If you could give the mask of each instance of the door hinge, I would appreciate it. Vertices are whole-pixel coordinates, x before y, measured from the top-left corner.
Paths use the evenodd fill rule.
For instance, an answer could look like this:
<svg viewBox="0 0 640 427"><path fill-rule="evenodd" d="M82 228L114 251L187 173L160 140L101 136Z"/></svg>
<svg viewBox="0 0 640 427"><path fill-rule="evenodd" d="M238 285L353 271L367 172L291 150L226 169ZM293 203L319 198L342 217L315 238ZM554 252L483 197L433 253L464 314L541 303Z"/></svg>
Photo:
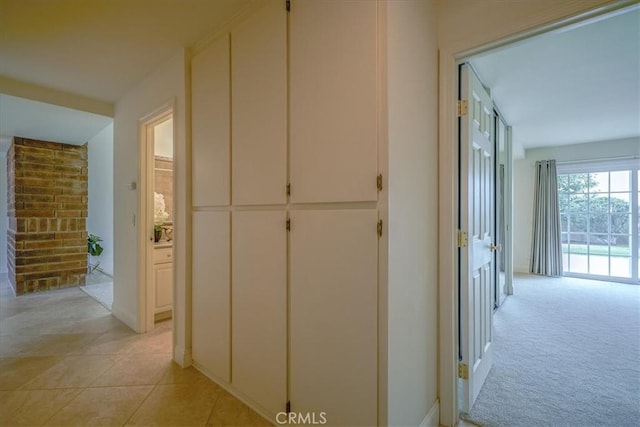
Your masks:
<svg viewBox="0 0 640 427"><path fill-rule="evenodd" d="M463 363L459 363L458 366L458 377L462 379L468 379L468 367L467 365Z"/></svg>
<svg viewBox="0 0 640 427"><path fill-rule="evenodd" d="M287 401L286 404L285 411L286 413L290 413L291 411L291 405L290 401Z"/></svg>
<svg viewBox="0 0 640 427"><path fill-rule="evenodd" d="M285 7L287 12L290 12L291 10L291 2L290 0L286 0L285 3Z"/></svg>
<svg viewBox="0 0 640 427"><path fill-rule="evenodd" d="M382 174L380 174L377 176L376 183L378 191L382 191L383 187L383 179Z"/></svg>
<svg viewBox="0 0 640 427"><path fill-rule="evenodd" d="M466 116L468 113L468 101L466 100L458 100L457 108L457 112L458 116Z"/></svg>
<svg viewBox="0 0 640 427"><path fill-rule="evenodd" d="M287 219L286 222L286 230L289 231L291 230L291 219Z"/></svg>
<svg viewBox="0 0 640 427"><path fill-rule="evenodd" d="M468 236L467 232L460 230L458 230L457 235L457 244L459 248L463 248L468 246Z"/></svg>
<svg viewBox="0 0 640 427"><path fill-rule="evenodd" d="M291 185L289 182L286 186L286 192L287 196L290 196L291 194Z"/></svg>
<svg viewBox="0 0 640 427"><path fill-rule="evenodd" d="M383 226L383 221L380 219L377 224L377 233L380 238L382 236Z"/></svg>

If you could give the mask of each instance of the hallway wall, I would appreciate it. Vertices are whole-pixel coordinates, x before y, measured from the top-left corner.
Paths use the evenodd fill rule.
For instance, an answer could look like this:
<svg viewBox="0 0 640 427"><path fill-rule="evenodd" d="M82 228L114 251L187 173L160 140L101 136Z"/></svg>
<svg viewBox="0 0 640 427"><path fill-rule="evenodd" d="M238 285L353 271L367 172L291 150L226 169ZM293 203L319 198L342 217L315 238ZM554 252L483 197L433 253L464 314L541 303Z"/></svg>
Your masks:
<svg viewBox="0 0 640 427"><path fill-rule="evenodd" d="M87 232L100 236L104 241L100 244L104 249L98 260L103 271L109 275L113 275L114 234L113 229L113 182L114 178L113 157L113 123L105 128L88 142L89 181L88 192L89 213L87 220Z"/></svg>

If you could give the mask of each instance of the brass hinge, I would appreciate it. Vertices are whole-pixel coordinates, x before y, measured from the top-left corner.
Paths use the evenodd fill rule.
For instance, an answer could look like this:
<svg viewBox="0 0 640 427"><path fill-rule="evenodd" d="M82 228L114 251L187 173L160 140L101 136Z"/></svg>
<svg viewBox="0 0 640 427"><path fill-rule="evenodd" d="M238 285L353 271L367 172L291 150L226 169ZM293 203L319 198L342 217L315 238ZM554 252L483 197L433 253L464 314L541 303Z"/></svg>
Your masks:
<svg viewBox="0 0 640 427"><path fill-rule="evenodd" d="M383 226L383 221L380 219L377 224L377 233L380 238L382 236Z"/></svg>
<svg viewBox="0 0 640 427"><path fill-rule="evenodd" d="M463 363L459 363L458 366L458 377L462 379L468 379L468 367L467 365Z"/></svg>
<svg viewBox="0 0 640 427"><path fill-rule="evenodd" d="M286 230L289 231L291 230L291 221L292 220L288 219L286 221Z"/></svg>
<svg viewBox="0 0 640 427"><path fill-rule="evenodd" d="M378 191L382 191L383 187L383 179L382 174L380 174L377 176L376 183Z"/></svg>
<svg viewBox="0 0 640 427"><path fill-rule="evenodd" d="M457 112L458 116L466 116L468 113L468 101L466 100L458 100L457 107Z"/></svg>
<svg viewBox="0 0 640 427"><path fill-rule="evenodd" d="M291 194L291 185L289 182L286 186L286 192L287 196L290 196Z"/></svg>
<svg viewBox="0 0 640 427"><path fill-rule="evenodd" d="M291 2L290 0L286 0L285 3L285 7L287 12L290 12L291 8Z"/></svg>
<svg viewBox="0 0 640 427"><path fill-rule="evenodd" d="M459 248L463 248L468 246L468 236L467 232L460 230L458 230L457 235L457 244Z"/></svg>

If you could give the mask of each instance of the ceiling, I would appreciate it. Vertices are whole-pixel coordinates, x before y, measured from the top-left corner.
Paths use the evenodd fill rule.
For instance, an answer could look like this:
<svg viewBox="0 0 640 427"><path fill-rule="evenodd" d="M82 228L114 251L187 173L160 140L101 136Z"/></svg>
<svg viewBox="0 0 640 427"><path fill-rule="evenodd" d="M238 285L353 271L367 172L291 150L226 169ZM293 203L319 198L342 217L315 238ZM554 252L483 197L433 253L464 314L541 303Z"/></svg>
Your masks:
<svg viewBox="0 0 640 427"><path fill-rule="evenodd" d="M19 136L34 139L80 145L85 143L112 122L111 118L103 116L16 97L0 94L0 133L6 137L0 139L5 151L8 147L7 144L12 136Z"/></svg>
<svg viewBox="0 0 640 427"><path fill-rule="evenodd" d="M584 23L546 34L472 58L471 62L485 86L490 88L493 99L508 124L512 126L514 142L525 149L636 137L640 135L640 7L636 5L631 8Z"/></svg>
<svg viewBox="0 0 640 427"><path fill-rule="evenodd" d="M226 21L248 4L250 0L0 0L0 75L43 86L104 101L115 102L144 77L173 55L181 47L190 46Z"/></svg>
<svg viewBox="0 0 640 427"><path fill-rule="evenodd" d="M178 48L190 46L210 33L254 0L0 0L0 76L113 104L144 77L173 55ZM513 129L514 142L525 148L577 143L640 136L640 11L637 6L626 13L593 21L547 34L472 58L471 62L485 84L489 87L499 108ZM91 114L3 95L0 99L0 142L14 135L31 138L57 140L81 144L104 128L104 119Z"/></svg>
<svg viewBox="0 0 640 427"><path fill-rule="evenodd" d="M178 49L191 46L237 14L253 0L0 0L0 77L68 94L113 104L147 75L175 54ZM82 145L112 122L111 118L72 109L2 94L0 98L0 152L7 150L11 137L16 136Z"/></svg>

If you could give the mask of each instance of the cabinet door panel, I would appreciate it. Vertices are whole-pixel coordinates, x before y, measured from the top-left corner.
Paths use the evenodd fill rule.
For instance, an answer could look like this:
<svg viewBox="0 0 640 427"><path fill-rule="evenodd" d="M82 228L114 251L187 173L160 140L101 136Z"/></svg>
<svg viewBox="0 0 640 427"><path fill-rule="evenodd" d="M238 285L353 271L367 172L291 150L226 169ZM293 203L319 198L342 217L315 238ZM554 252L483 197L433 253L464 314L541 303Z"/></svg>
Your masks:
<svg viewBox="0 0 640 427"><path fill-rule="evenodd" d="M286 118L287 98L286 12L280 2L273 1L268 3L232 30L232 168L233 204L238 205L281 204L286 203L286 170L287 148Z"/></svg>
<svg viewBox="0 0 640 427"><path fill-rule="evenodd" d="M253 212L237 212L233 214L232 250L233 262L232 281L233 285L232 298L233 385L239 390L273 414L284 410L286 399L287 304L286 283L287 261L286 218L285 211Z"/></svg>
<svg viewBox="0 0 640 427"><path fill-rule="evenodd" d="M290 254L290 396L293 412L326 412L328 425L377 425L377 248L378 242L376 230L377 210L344 210L340 211L296 211L291 213Z"/></svg>
<svg viewBox="0 0 640 427"><path fill-rule="evenodd" d="M229 38L227 34L213 43L193 57L192 62L192 165L192 200L194 206L228 205L230 194L230 97L229 64Z"/></svg>
<svg viewBox="0 0 640 427"><path fill-rule="evenodd" d="M173 291L173 266L171 262L154 266L155 280L156 287L155 288L155 313L157 313L172 309Z"/></svg>
<svg viewBox="0 0 640 427"><path fill-rule="evenodd" d="M211 374L226 382L230 382L230 225L228 212L194 212L193 217L192 300L192 346L193 360L204 368L206 372Z"/></svg>
<svg viewBox="0 0 640 427"><path fill-rule="evenodd" d="M290 22L290 144L291 200L295 202L336 202L377 200L376 176L377 172L377 108L376 69L377 47L376 38L377 2L368 0L352 1L314 0L315 1L293 1Z"/></svg>

